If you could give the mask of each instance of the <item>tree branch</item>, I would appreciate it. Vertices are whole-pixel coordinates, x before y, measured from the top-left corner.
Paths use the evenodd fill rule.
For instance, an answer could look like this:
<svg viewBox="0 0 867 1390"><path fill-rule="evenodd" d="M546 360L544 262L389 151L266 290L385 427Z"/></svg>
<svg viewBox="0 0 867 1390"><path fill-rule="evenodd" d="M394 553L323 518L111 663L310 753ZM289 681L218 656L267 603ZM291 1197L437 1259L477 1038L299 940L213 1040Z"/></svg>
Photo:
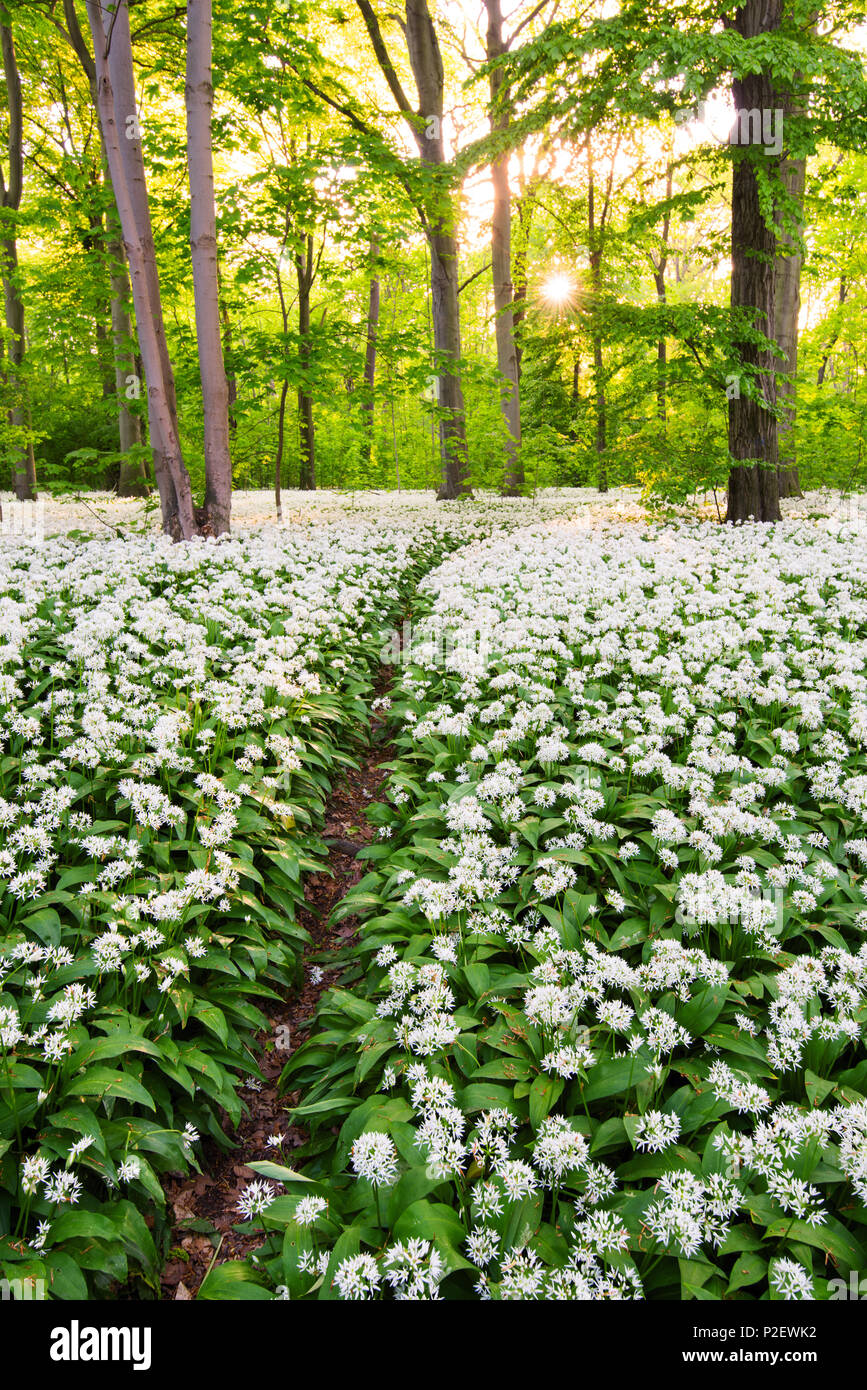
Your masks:
<svg viewBox="0 0 867 1390"><path fill-rule="evenodd" d="M413 118L416 114L404 91L392 62L377 19L369 0L356 0L369 34L381 70L400 110L407 118ZM416 127L411 119L409 121L415 133Z"/></svg>
<svg viewBox="0 0 867 1390"><path fill-rule="evenodd" d="M459 286L457 292L459 294L473 281L491 268L491 263L489 262L465 279Z"/></svg>

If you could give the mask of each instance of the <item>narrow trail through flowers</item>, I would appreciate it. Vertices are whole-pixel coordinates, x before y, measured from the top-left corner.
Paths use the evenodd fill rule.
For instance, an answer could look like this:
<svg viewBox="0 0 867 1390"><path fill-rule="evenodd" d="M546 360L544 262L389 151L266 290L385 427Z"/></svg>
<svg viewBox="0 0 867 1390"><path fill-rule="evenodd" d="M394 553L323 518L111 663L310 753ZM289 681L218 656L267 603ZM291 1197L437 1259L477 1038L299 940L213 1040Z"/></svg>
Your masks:
<svg viewBox="0 0 867 1390"><path fill-rule="evenodd" d="M163 1300L193 1299L210 1269L229 1261L250 1258L263 1241L263 1233L243 1228L237 1200L255 1174L248 1162L272 1159L292 1165L292 1153L306 1141L307 1131L289 1121L288 1113L299 1100L299 1091L284 1092L279 1079L288 1060L307 1040L321 994L335 982L340 967L337 960L356 937L359 923L355 915L332 921L333 910L366 871L356 854L376 837L365 815L387 775L384 767L395 752L379 733L383 717L371 716L371 744L358 755L358 769L347 770L333 788L326 805L323 835L330 851L327 866L304 877L305 906L299 910L299 921L313 938L304 955L304 983L284 1000L283 1007L269 1010L270 1031L258 1035L258 1065L266 1081L262 1085L254 1077L242 1093L248 1112L234 1134L234 1147L224 1152L212 1139L205 1142L200 1156L201 1172L166 1180L165 1192L172 1223L169 1258L162 1272L161 1287Z"/></svg>

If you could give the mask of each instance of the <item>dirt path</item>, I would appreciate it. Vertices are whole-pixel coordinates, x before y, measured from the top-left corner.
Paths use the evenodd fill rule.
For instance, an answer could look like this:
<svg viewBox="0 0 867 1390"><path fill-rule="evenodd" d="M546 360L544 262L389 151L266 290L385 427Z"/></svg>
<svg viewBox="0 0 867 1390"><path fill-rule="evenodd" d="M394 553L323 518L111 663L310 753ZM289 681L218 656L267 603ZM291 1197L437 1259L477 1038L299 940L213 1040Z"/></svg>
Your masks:
<svg viewBox="0 0 867 1390"><path fill-rule="evenodd" d="M374 830L367 822L364 809L376 800L392 750L390 745L376 741L361 757L359 770L346 772L328 798L323 836L333 843L328 862L331 873L307 874L304 884L306 907L299 910L299 920L314 938L305 953L304 985L280 1006L275 1002L269 1013L270 1030L258 1036L260 1070L266 1079L261 1088L246 1087L240 1092L249 1112L235 1131L236 1147L224 1154L211 1139L204 1142L199 1157L202 1173L166 1180L165 1191L172 1227L169 1257L161 1278L163 1300L193 1298L217 1251L216 1263L247 1256L263 1242L261 1232L248 1237L231 1229L242 1220L236 1206L240 1192L256 1175L246 1164L269 1159L292 1166L292 1152L306 1140L305 1132L288 1121L287 1110L300 1101L298 1093L278 1094L279 1077L290 1056L307 1038L320 995L334 982L335 972L328 969L328 954L342 950L358 930L358 919L349 916L336 925L329 920L333 909L366 870L353 851L374 840ZM268 1145L268 1136L283 1135L282 1150ZM373 718L372 727L374 741L383 721ZM288 1047L274 1045L277 1039L288 1041Z"/></svg>

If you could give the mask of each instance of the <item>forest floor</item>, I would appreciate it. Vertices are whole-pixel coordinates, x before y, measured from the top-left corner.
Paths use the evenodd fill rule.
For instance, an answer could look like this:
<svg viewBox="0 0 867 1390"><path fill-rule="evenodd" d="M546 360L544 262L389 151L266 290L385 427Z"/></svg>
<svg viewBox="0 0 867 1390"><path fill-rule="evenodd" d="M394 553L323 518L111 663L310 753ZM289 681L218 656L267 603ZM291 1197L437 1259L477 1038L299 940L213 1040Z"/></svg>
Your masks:
<svg viewBox="0 0 867 1390"><path fill-rule="evenodd" d="M235 490L232 500L232 528L237 533L261 527L313 526L346 520L347 516L370 517L387 526L389 515L435 513L440 506L431 490L410 489L353 491L323 488L312 491L287 490L283 493L281 518L277 515L273 490ZM132 532L159 532L159 512L153 499L121 498L108 491L41 497L37 503L19 504L8 512L8 534L36 530L45 537L80 532L107 539ZM538 510L540 521L549 511L564 507L575 510L588 522L640 523L660 519L660 513L643 501L640 487L632 486L613 487L603 495L594 487L541 488L523 502L531 511ZM824 517L867 525L867 493L843 493L824 487L780 502L784 519ZM708 492L698 494L685 505L666 508L667 516L718 522L725 516L725 497ZM0 492L0 509L15 501L10 493ZM497 494L480 490L477 496L494 498L508 506Z"/></svg>
<svg viewBox="0 0 867 1390"><path fill-rule="evenodd" d="M280 1075L293 1054L307 1040L321 994L335 982L335 968L329 969L329 957L344 950L358 932L358 918L349 915L337 924L331 920L332 911L367 870L354 854L375 838L364 811L374 802L386 774L384 766L392 756L391 745L376 741L382 717L372 717L372 745L360 755L358 770L348 770L333 788L327 804L323 837L332 844L326 870L304 876L305 907L299 911L299 921L313 938L304 955L305 982L269 1013L270 1030L257 1035L258 1063L266 1083L241 1091L248 1112L234 1133L234 1147L226 1153L212 1140L204 1140L200 1155L201 1172L166 1180L165 1192L172 1223L169 1257L161 1276L163 1300L193 1299L211 1265L249 1257L263 1242L262 1232L251 1232L237 1210L238 1196L256 1174L249 1163L273 1160L291 1166L292 1151L306 1142L306 1131L288 1120L287 1112L301 1101L298 1092L280 1093ZM282 1136L282 1150L267 1143L270 1136ZM288 1038L288 1047L275 1041ZM224 1115L227 1131L232 1127Z"/></svg>

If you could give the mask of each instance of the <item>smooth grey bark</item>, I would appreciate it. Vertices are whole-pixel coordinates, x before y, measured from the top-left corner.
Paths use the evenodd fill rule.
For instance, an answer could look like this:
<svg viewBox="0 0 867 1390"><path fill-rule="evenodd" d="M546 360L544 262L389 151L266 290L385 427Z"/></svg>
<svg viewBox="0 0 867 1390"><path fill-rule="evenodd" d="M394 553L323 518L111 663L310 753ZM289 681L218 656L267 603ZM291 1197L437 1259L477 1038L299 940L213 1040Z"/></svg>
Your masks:
<svg viewBox="0 0 867 1390"><path fill-rule="evenodd" d="M143 441L140 417L129 409L127 392L139 378L132 321L129 310L130 286L124 254L121 230L117 221L116 210L109 209L106 213L104 232L100 221L100 236L108 266L108 274L111 286L110 313L114 360L114 392L117 414L119 451L123 454L140 447ZM66 35L88 81L94 105L98 110L98 97L95 62L89 51L79 23L74 0L64 0ZM118 496L143 496L150 492L148 475L144 460L125 459L121 462L118 489ZM104 141L101 136L101 159L105 183L111 189L111 181Z"/></svg>
<svg viewBox="0 0 867 1390"><path fill-rule="evenodd" d="M131 279L141 355L147 381L149 426L164 530L175 539L190 539L197 531L189 478L180 447L173 377L168 355L141 145L138 130L127 0L119 0L115 10L101 9L100 0L86 0L94 51L99 117Z"/></svg>
<svg viewBox="0 0 867 1390"><path fill-rule="evenodd" d="M185 107L187 124L187 156L191 206L190 240L192 259L195 316L204 423L205 495L200 525L205 532L220 536L230 530L232 475L229 441L228 386L225 372L220 325L219 289L212 142L213 93L212 74L212 0L187 0Z"/></svg>
<svg viewBox="0 0 867 1390"><path fill-rule="evenodd" d="M505 151L493 159L491 166L493 197L491 252L497 357L501 381L500 396L501 410L506 430L506 449L503 490L506 495L520 494L524 485L524 472L521 457L521 422L518 355L516 347L514 317L514 288L512 280L511 192L509 180L509 154ZM491 68L489 82L492 133L508 132L510 121L507 102L508 92L501 68ZM489 62L505 54L501 0L485 0L488 17L486 55Z"/></svg>
<svg viewBox="0 0 867 1390"><path fill-rule="evenodd" d="M24 437L12 460L13 486L18 500L34 500L37 495L35 459L31 434L31 419L23 372L26 348L24 323L25 311L21 293L17 241L14 231L15 215L19 211L23 187L23 109L20 73L18 69L11 25L2 22L0 32L9 121L8 146L8 178L0 171L0 204L14 216L5 222L6 233L0 240L0 249L7 341L5 345L6 376L13 395L13 403L9 411L9 424Z"/></svg>
<svg viewBox="0 0 867 1390"><path fill-rule="evenodd" d="M461 345L457 243L455 231L455 200L447 182L447 169L442 132L444 104L444 70L437 34L425 0L406 0L403 28L419 106L414 110L400 83L369 0L356 0L366 25L379 65L397 104L415 138L422 164L429 173L428 187L417 204L430 248L431 313L438 382L439 432L442 483L436 496L442 499L455 498L471 490L468 475L465 410L460 371Z"/></svg>

